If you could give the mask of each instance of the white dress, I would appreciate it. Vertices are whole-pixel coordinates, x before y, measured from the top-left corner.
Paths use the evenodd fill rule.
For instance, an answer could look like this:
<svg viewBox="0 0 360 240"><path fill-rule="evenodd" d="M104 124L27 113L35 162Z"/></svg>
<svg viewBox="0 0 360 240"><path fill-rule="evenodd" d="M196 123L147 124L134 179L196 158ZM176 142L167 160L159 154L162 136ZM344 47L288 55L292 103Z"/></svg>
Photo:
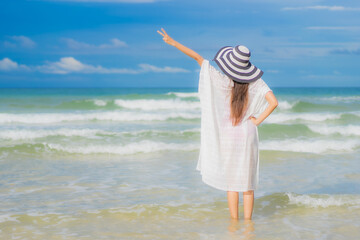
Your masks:
<svg viewBox="0 0 360 240"><path fill-rule="evenodd" d="M231 90L234 84L232 80L212 66L205 58L201 66L198 90L201 107L201 143L198 161L196 168L202 174L202 181L208 185L220 190L229 191L236 191L240 192L257 189L259 178L259 154L258 145L259 143L257 126L248 118L251 116L257 117L267 108L267 102L265 96L268 91L272 91L262 79L249 83L249 103L244 119L237 125L233 127L230 117L230 102Z"/></svg>

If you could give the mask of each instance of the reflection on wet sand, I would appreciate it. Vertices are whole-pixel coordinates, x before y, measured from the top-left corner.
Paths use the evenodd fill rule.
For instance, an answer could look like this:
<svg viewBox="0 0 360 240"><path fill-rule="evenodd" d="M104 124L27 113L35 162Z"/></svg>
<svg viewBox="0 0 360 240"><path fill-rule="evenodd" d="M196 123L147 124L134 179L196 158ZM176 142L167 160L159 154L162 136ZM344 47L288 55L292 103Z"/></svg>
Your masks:
<svg viewBox="0 0 360 240"><path fill-rule="evenodd" d="M230 218L229 223L228 230L231 234L232 237L236 237L236 239L239 239L240 236L242 240L243 239L246 240L255 239L255 228L254 226L255 224L253 220L246 219L245 221L244 219L242 220L238 219Z"/></svg>

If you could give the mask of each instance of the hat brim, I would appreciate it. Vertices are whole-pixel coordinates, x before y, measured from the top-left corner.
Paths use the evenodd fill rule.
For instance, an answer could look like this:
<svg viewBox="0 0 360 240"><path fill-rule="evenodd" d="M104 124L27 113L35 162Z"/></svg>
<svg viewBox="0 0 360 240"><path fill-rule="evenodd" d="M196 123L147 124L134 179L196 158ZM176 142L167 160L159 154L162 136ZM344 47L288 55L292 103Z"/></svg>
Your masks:
<svg viewBox="0 0 360 240"><path fill-rule="evenodd" d="M237 64L235 59L230 56L230 54L233 50L233 48L229 46L225 46L218 51L213 59L219 67L228 77L237 82L245 83L249 83L257 80L261 78L264 72L255 66L249 61L247 66Z"/></svg>

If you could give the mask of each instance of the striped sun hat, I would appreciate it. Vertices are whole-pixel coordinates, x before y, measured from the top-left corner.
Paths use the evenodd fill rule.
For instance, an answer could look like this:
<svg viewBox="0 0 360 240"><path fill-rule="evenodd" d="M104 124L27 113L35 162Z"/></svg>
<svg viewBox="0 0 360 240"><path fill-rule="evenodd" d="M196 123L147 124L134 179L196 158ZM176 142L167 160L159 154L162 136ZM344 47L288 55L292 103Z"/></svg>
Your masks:
<svg viewBox="0 0 360 240"><path fill-rule="evenodd" d="M234 47L228 46L223 47L218 51L213 60L228 77L237 82L248 83L260 79L264 72L252 64L249 60L251 55L250 50L246 47L242 45L239 45Z"/></svg>

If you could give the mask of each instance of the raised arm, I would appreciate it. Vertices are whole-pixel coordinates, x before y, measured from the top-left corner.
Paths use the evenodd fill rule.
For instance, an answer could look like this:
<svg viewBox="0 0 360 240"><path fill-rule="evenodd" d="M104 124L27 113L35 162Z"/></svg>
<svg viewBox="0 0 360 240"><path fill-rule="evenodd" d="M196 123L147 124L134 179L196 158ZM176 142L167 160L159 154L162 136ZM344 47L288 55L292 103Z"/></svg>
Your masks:
<svg viewBox="0 0 360 240"><path fill-rule="evenodd" d="M160 29L164 32L157 31L159 34L163 36L163 40L168 44L175 47L184 53L197 61L200 66L201 66L204 58L197 53L189 48L181 44L170 37L163 28Z"/></svg>
<svg viewBox="0 0 360 240"><path fill-rule="evenodd" d="M278 102L272 91L270 91L266 93L265 97L269 104L268 105L266 109L260 114L258 118L252 117L251 116L251 121L257 126L267 118L273 111L278 105Z"/></svg>

